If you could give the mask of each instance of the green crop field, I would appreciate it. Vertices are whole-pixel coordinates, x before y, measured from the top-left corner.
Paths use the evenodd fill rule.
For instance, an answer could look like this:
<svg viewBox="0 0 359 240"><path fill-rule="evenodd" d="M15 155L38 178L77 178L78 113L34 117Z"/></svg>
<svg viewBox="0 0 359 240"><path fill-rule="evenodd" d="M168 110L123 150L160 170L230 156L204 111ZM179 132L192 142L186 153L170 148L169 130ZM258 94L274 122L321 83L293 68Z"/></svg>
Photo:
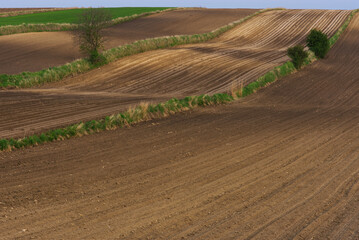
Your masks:
<svg viewBox="0 0 359 240"><path fill-rule="evenodd" d="M29 24L52 23L76 23L77 17L84 9L70 9L68 10L63 10L48 12L35 13L31 14L0 18L0 26L11 25L19 25L25 23ZM113 18L124 17L142 13L155 11L160 10L168 9L165 7L123 7L121 8L106 8L111 14Z"/></svg>

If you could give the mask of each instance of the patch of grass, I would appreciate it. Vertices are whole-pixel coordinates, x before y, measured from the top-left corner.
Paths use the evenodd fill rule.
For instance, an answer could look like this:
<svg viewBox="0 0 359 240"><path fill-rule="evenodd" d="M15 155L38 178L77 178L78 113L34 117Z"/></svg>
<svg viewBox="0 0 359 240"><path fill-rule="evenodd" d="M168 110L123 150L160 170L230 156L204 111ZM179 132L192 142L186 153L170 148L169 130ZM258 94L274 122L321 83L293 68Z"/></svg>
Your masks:
<svg viewBox="0 0 359 240"><path fill-rule="evenodd" d="M296 69L293 63L289 61L275 68L264 75L260 77L255 81L251 83L246 86L240 88L236 91L235 92L236 97L238 98L245 97L251 94L275 81L280 78L288 75L296 71Z"/></svg>
<svg viewBox="0 0 359 240"><path fill-rule="evenodd" d="M0 26L14 25L29 24L36 24L59 23L76 23L78 15L82 13L85 9L68 9L70 10L47 11L35 13L24 15L13 16L0 18ZM142 14L142 13L168 9L167 7L122 7L118 8L103 8L110 12L113 19L126 17L137 14Z"/></svg>
<svg viewBox="0 0 359 240"><path fill-rule="evenodd" d="M147 51L171 47L180 45L204 42L215 38L227 31L248 20L264 12L275 10L282 10L280 9L265 9L248 16L240 20L231 23L225 26L208 33L201 34L164 37L149 39L137 41L131 44L127 44L119 47L110 49L102 53L105 59L103 65L117 60L123 57L141 53ZM85 72L100 66L99 64L95 65L92 64L85 59L81 59L64 65L43 70L36 72L25 72L18 74L11 75L7 74L0 74L0 87L15 87L22 88L36 86L48 82L58 81L64 78L77 75L77 74Z"/></svg>

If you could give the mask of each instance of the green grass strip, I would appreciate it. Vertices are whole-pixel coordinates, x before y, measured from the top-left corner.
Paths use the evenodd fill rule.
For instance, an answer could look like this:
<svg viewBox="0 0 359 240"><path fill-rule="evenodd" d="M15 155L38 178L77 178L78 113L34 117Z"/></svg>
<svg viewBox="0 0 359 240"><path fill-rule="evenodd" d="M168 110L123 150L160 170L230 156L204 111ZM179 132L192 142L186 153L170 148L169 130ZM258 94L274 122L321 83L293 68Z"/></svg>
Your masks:
<svg viewBox="0 0 359 240"><path fill-rule="evenodd" d="M166 102L153 105L142 104L125 112L109 116L99 120L95 120L74 124L67 127L48 131L44 133L17 139L12 138L8 139L0 139L0 151L9 151L60 140L68 139L74 137L78 137L112 129L128 126L145 121L170 115L179 112L195 108L228 103L240 98L245 97L270 84L281 78L297 71L292 62L286 62L270 71L253 82L244 87L232 92L232 94L226 93L220 93L212 95L205 95L187 97L180 99L173 98ZM305 66L316 60L314 53L310 52L309 56L306 61ZM346 20L344 30L342 26L338 31L342 32L346 29L349 23ZM358 11L355 10L353 15L348 16L349 22ZM339 37L335 38L337 42Z"/></svg>
<svg viewBox="0 0 359 240"><path fill-rule="evenodd" d="M250 19L264 12L276 10L283 10L281 9L265 9L251 15L208 33L191 35L187 35L155 38L137 41L131 44L127 44L116 48L113 48L103 52L105 59L105 61L103 65L117 60L123 57L141 53L147 51L171 47L187 44L204 42L216 38L225 32ZM101 65L93 65L85 59L80 59L73 62L60 66L50 68L35 72L25 72L18 74L0 74L0 87L6 88L10 87L25 88L43 84L49 82L58 81L67 77L74 76L91 70L100 66Z"/></svg>
<svg viewBox="0 0 359 240"><path fill-rule="evenodd" d="M77 27L77 24L71 23L65 23L48 22L44 23L24 23L16 25L10 25L0 26L0 35L8 35L20 33L35 32L71 31ZM146 9L151 12L134 13L135 11L128 11L127 14L120 14L124 16L114 18L109 24L109 26L115 25L124 22L133 20L138 18L143 17L162 12L171 11L175 10L180 8L141 8ZM53 11L51 12L46 12L46 14L54 14L54 12L62 12L60 11ZM80 10L83 11L83 9L73 9L70 11L76 11ZM24 14L18 17L26 17ZM153 11L153 9L163 9L161 10L157 10ZM77 17L75 13L73 17ZM2 19L0 18L0 24ZM45 14L44 12L40 14ZM66 10L69 11L71 10Z"/></svg>

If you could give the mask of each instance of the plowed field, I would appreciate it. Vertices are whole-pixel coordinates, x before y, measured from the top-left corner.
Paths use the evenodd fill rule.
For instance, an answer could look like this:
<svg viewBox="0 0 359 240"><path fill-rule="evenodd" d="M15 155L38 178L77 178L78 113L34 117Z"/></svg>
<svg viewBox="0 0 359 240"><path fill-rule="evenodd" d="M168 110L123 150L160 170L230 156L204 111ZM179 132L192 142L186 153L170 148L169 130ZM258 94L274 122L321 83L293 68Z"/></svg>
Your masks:
<svg viewBox="0 0 359 240"><path fill-rule="evenodd" d="M285 78L249 97L229 105L196 110L191 113L178 114L170 118L141 124L133 128L116 130L41 146L35 148L1 154L0 203L1 218L0 231L4 239L27 239L31 238L66 239L281 239L359 239L359 67L359 16L356 16L345 33L329 54L328 58L317 62L298 73Z"/></svg>
<svg viewBox="0 0 359 240"><path fill-rule="evenodd" d="M286 56L286 48L295 44L304 42L309 31L314 28L321 29L331 37L347 17L348 11L300 10L271 11L260 15L250 20L210 42L183 46L174 48L148 52L124 58L118 61L77 77L68 79L58 83L50 84L41 89L0 91L0 99L3 103L0 108L0 137L12 137L28 135L32 133L81 121L98 118L123 110L136 103L144 101L151 101L156 102L161 99L191 95L228 91L233 84L247 84L274 67L288 60Z"/></svg>
<svg viewBox="0 0 359 240"><path fill-rule="evenodd" d="M104 34L107 41L105 48L111 48L142 39L164 36L175 35L182 35L208 32L258 11L254 9L193 9L191 10L181 10L161 13L138 19L114 26L106 30ZM38 33L27 33L4 36L0 36L0 73L14 74L26 71L38 71L46 68L64 64L82 57L70 32L40 32Z"/></svg>

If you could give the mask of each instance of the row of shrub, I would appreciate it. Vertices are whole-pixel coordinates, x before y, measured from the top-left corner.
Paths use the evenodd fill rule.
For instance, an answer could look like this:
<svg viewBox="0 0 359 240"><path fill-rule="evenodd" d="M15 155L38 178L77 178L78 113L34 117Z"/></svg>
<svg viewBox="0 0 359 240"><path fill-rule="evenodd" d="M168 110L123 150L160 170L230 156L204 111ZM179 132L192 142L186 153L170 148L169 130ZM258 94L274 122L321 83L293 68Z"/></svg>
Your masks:
<svg viewBox="0 0 359 240"><path fill-rule="evenodd" d="M265 9L248 16L240 20L231 23L225 26L208 33L191 35L164 37L142 40L129 44L107 50L102 53L104 57L104 61L99 64L92 64L86 59L80 59L61 66L53 67L36 72L25 72L18 74L0 74L0 87L17 87L24 88L42 84L48 82L58 81L64 78L77 75L111 62L118 60L120 58L140 53L147 51L171 47L185 44L205 42L219 36L225 32L261 13L274 10L280 10L278 9Z"/></svg>
<svg viewBox="0 0 359 240"><path fill-rule="evenodd" d="M310 49L306 52L304 46L300 45L297 45L288 49L287 54L292 60L292 62L294 65L296 69L300 69L308 58L310 52L308 51L314 52L316 58L324 58L329 51L330 47L329 40L327 36L319 30L313 29L307 38L307 45Z"/></svg>

